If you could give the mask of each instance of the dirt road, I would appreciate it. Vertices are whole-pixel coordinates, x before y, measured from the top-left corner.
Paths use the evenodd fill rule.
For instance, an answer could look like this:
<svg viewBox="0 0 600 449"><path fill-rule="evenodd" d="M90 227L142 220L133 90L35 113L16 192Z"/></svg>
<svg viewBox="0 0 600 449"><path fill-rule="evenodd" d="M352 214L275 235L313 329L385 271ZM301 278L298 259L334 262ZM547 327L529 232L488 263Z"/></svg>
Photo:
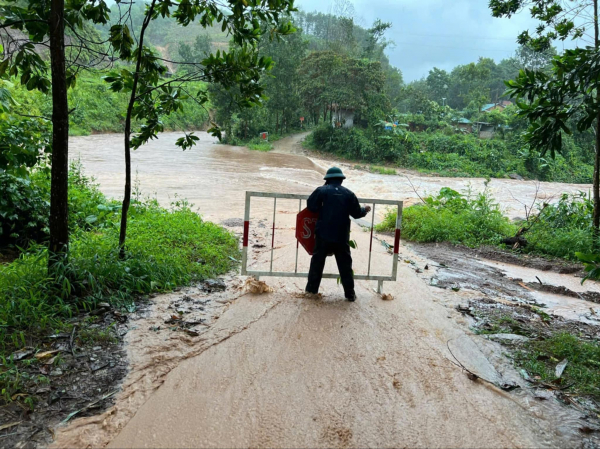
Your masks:
<svg viewBox="0 0 600 449"><path fill-rule="evenodd" d="M385 291L395 296L393 301L384 301L373 291L374 283L359 282L357 303L344 302L342 289L334 280L322 282L323 299L307 299L300 294L304 286L302 280L266 279L274 292L261 295L246 294L239 276L229 277L227 291L209 298L195 289L157 297L151 314L126 336L132 368L114 407L100 416L77 420L59 432L56 447L385 447L549 447L578 445L579 413L553 402L538 402L525 390L506 392L489 383L470 380L456 363L454 356L469 369L498 385L523 381L503 359L497 346L470 331L463 316L454 309L455 293L429 286L409 264L401 264L398 283L385 283ZM196 169L207 164L215 170L213 190L197 192L208 216L219 220L242 217L240 194L244 189L307 192L320 183L323 164L298 155L297 139L289 139L280 144L281 154L264 155L227 147L208 148L224 159L221 168L212 160L197 164ZM205 299L214 305L206 310L208 326L203 326L199 336L183 336L167 329L150 333L169 316L169 306L174 300L199 301ZM294 211L298 204L279 203L275 259L277 269L294 270ZM269 225L272 202L257 202L251 224L251 266L259 267L269 263ZM400 180L350 171L349 185L361 196L398 196ZM170 173L167 161L154 177L156 189L165 195L159 184L168 178L172 184L185 185L183 178L193 175L191 163ZM369 234L354 226L352 231L359 248L354 254L356 272L366 268ZM103 189L112 193L111 179L84 147L81 160L99 179ZM381 244L374 245L373 270L384 274L391 269L391 256ZM401 259L428 260L404 245ZM307 269L308 255L300 257L300 268ZM227 175L236 172L235 183L223 182ZM110 151L101 155L111 167ZM561 186L547 185L547 190L559 192ZM326 270L336 271L331 259ZM507 181L499 189L512 185Z"/></svg>

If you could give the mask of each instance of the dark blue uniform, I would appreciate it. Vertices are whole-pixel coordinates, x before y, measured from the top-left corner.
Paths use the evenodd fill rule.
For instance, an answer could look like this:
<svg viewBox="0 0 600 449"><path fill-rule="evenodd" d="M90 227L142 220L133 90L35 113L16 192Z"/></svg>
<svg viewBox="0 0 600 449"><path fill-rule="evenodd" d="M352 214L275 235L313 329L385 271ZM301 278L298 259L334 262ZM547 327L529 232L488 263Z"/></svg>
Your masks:
<svg viewBox="0 0 600 449"><path fill-rule="evenodd" d="M314 294L318 292L327 255L331 254L335 255L346 298L354 298L355 294L352 267L352 261L349 243L350 228L351 224L349 217L361 218L367 215L365 208L361 207L355 194L341 185L341 180L330 180L327 184L315 190L308 199L307 206L313 212L320 214L316 226L316 244L311 263L306 291Z"/></svg>

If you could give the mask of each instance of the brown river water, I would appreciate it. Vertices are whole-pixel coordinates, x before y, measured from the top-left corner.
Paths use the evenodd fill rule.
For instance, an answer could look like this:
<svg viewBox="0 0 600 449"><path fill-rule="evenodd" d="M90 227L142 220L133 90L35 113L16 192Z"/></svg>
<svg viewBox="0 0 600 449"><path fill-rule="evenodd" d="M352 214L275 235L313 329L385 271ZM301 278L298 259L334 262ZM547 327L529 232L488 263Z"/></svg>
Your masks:
<svg viewBox="0 0 600 449"><path fill-rule="evenodd" d="M243 148L217 144L213 137L204 132L197 132L200 142L190 150L183 151L174 145L181 133L162 133L160 137L132 153L132 171L144 195L156 196L164 206L178 197L187 199L195 205L200 213L208 219L216 220L243 216L245 190L292 193L309 193L322 182L322 176L331 163L318 158L303 156L299 142L305 135L296 135L278 141L274 152L263 153ZM413 186L420 196L437 193L443 186L462 192L478 192L483 190L485 180L480 178L454 178L426 176L411 172L399 171L399 176L380 175L352 169L352 165L341 163L348 178L345 184L360 197L404 200L409 205L419 200ZM122 136L115 134L71 138L71 159L80 159L88 173L96 178L105 194L117 198L122 198L124 187L124 161ZM589 191L590 185L521 181L509 179L492 179L489 184L490 191L510 217L524 216L524 204L529 207L536 196L540 200L549 201L566 192Z"/></svg>
<svg viewBox="0 0 600 449"><path fill-rule="evenodd" d="M301 296L303 279L264 278L274 291L260 296L247 293L243 287L244 279L234 274L226 278L228 290L210 298L194 288L154 298L153 310L126 335L131 368L113 407L99 416L75 420L57 433L56 447L388 447L581 447L581 413L552 401L535 400L525 386L509 394L488 383L469 381L447 348L471 370L496 383L523 381L502 355L502 348L471 332L463 316L454 307L463 295L433 287L408 264L400 263L398 281L386 283L384 289L396 299L384 302L374 291L374 282L357 282L358 302L347 303L336 280L324 280L320 301ZM331 162L304 155L297 135L278 142L276 152L262 153L218 144L203 132L198 146L185 152L174 147L178 133L167 133L133 154L133 168L143 192L157 198L164 206L178 198L188 198L205 218L217 221L243 217L245 190L307 194L322 183L322 175ZM447 186L459 191L484 189L484 180L424 176L408 172L395 176L369 174L340 163L348 178L346 183L358 196L403 200L409 205L419 199L405 176L409 176L421 197ZM71 155L81 160L88 174L94 176L105 194L119 198L123 189L122 140L117 134L72 138ZM523 206L537 197L545 200L586 186L493 179L488 188L510 216L522 216ZM193 300L210 300L203 314L207 324L196 338L167 330L149 333L171 315L170 305L184 294ZM266 267L270 261L270 232L272 201L257 201L252 210L249 265L253 268ZM294 271L294 213L297 202L278 202L274 263L277 270ZM370 234L355 225L352 234L359 244L353 256L357 273L366 269ZM375 273L388 274L392 258L382 244L374 244L372 266ZM493 262L485 262L522 278L535 278L536 273ZM400 258L414 260L421 266L431 262L403 244ZM300 254L299 270L308 268L309 256ZM330 259L325 271L336 271ZM389 235L377 237L392 244Z"/></svg>

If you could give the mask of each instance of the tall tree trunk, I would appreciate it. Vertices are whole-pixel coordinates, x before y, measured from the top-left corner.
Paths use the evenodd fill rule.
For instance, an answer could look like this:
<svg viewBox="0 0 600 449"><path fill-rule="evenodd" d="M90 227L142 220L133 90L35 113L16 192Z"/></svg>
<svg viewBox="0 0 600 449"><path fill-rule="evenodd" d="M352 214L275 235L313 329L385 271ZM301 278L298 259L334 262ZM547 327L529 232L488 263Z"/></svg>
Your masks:
<svg viewBox="0 0 600 449"><path fill-rule="evenodd" d="M131 197L131 144L130 140L131 134L132 111L136 100L139 75L143 54L142 50L144 41L145 32L151 19L156 0L153 0L147 12L140 32L139 49L137 53L136 70L134 74L132 88L126 116L124 136L125 160L126 176L124 197L122 205L122 212L120 229L119 246L120 257L123 258L125 254L125 242L126 238L128 213Z"/></svg>
<svg viewBox="0 0 600 449"><path fill-rule="evenodd" d="M67 88L65 63L64 20L64 0L51 0L51 7L49 20L50 30L50 47L53 111L52 109L52 118L51 196L49 228L50 234L48 270L52 272L52 264L66 257L69 243L68 216L68 133L69 129Z"/></svg>
<svg viewBox="0 0 600 449"><path fill-rule="evenodd" d="M593 179L593 247L594 251L600 250L600 112L597 118L596 129L595 152L595 159Z"/></svg>
<svg viewBox="0 0 600 449"><path fill-rule="evenodd" d="M593 247L594 251L598 251L600 248L600 113L598 113L596 128L595 153L595 159L593 181L593 202L594 206L593 213ZM597 52L600 47L600 34L598 16L598 0L594 0L593 4L594 8L595 47Z"/></svg>
<svg viewBox="0 0 600 449"><path fill-rule="evenodd" d="M276 123L275 130L276 134L278 132L279 124L279 111L277 111L276 114Z"/></svg>

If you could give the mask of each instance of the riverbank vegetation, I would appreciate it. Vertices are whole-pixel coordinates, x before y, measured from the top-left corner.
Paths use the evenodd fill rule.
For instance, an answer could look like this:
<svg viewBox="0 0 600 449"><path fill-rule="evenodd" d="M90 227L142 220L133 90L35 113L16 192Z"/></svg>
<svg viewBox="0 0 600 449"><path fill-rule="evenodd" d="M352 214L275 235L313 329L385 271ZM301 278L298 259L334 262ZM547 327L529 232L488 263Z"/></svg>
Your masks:
<svg viewBox="0 0 600 449"><path fill-rule="evenodd" d="M71 239L67 261L59 266L54 276L50 277L47 272L47 257L49 183L48 174L43 171L33 173L26 187L38 195L38 201L31 204L27 210L19 212L19 220L13 220L8 236L9 242L20 243L22 251L14 261L0 265L0 358L11 361L11 355L25 347L43 348L42 344L46 336L72 330L72 319L81 313L94 311L100 303L107 303L118 310L135 309L135 301L151 293L169 291L178 287L226 273L237 264L239 250L237 237L219 226L203 220L186 201L176 201L168 208L161 207L154 199L142 199L138 191L130 210L129 238L125 257L120 257L118 248L120 203L106 198L90 178L85 176L78 165L73 165L69 175L70 199L69 204ZM0 400L7 401L19 392L20 384L14 370L0 372L0 389L3 393ZM23 200L20 196L10 194L8 203L22 204ZM8 201L3 201L2 211L6 210Z"/></svg>
<svg viewBox="0 0 600 449"><path fill-rule="evenodd" d="M437 195L424 198L423 202L403 209L402 235L406 240L418 242L448 242L474 247L485 245L491 245L542 256L578 260L577 253L589 253L593 252L592 221L593 204L588 194L564 195L554 204L539 204L526 220L512 221L504 215L487 190L481 193L464 192L460 193L448 188L443 188ZM397 212L390 211L376 230L392 232L395 228ZM523 239L516 246L517 240L510 240L518 235Z"/></svg>

